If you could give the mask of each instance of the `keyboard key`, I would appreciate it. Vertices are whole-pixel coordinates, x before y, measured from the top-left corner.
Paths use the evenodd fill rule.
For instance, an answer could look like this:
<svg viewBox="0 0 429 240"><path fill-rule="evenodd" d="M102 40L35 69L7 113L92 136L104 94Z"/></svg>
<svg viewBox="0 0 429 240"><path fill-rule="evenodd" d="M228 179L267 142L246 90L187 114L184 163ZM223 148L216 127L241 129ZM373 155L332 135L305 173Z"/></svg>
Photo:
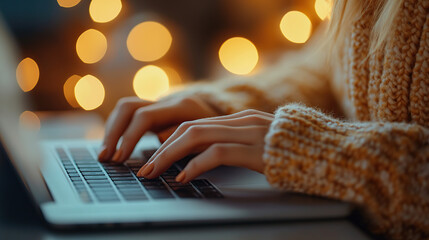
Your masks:
<svg viewBox="0 0 429 240"><path fill-rule="evenodd" d="M145 183L142 185L146 188L153 188L151 189L160 188L165 188L166 186L162 183Z"/></svg>
<svg viewBox="0 0 429 240"><path fill-rule="evenodd" d="M124 196L146 196L146 194L141 190L136 190L134 191L120 191L120 193Z"/></svg>
<svg viewBox="0 0 429 240"><path fill-rule="evenodd" d="M164 188L166 189L147 189L148 192L151 197L155 199L163 199L174 198L174 196L170 193L168 189Z"/></svg>
<svg viewBox="0 0 429 240"><path fill-rule="evenodd" d="M149 160L151 156L155 153L157 149L148 149L150 150L146 150L142 151L142 154L145 159L145 160Z"/></svg>
<svg viewBox="0 0 429 240"><path fill-rule="evenodd" d="M95 195L103 196L108 195L112 195L117 196L117 195L113 188L94 188L92 189Z"/></svg>
<svg viewBox="0 0 429 240"><path fill-rule="evenodd" d="M124 196L124 199L127 201L137 201L148 200L148 197L146 196Z"/></svg>
<svg viewBox="0 0 429 240"><path fill-rule="evenodd" d="M141 168L143 166L144 162L140 161L132 161L134 162L128 161L127 164L128 167L131 168Z"/></svg>
<svg viewBox="0 0 429 240"><path fill-rule="evenodd" d="M188 187L180 187L182 188L178 188L174 189L174 191L179 197L184 198L201 198L200 194L193 189L194 188Z"/></svg>
<svg viewBox="0 0 429 240"><path fill-rule="evenodd" d="M176 182L175 179L177 177L173 176L165 176L161 177L165 180L164 181L168 182L166 183L171 183Z"/></svg>
<svg viewBox="0 0 429 240"><path fill-rule="evenodd" d="M117 182L130 183L130 184L133 183L138 183L138 181L133 177L116 177L112 178L111 176L111 178L113 182Z"/></svg>
<svg viewBox="0 0 429 240"><path fill-rule="evenodd" d="M94 189L106 189L104 188L108 189L106 188L111 189L113 189L113 185L108 182L101 184L89 184L90 187Z"/></svg>
<svg viewBox="0 0 429 240"><path fill-rule="evenodd" d="M223 195L217 191L208 191L206 192L202 192L203 196L206 198L223 198Z"/></svg>
<svg viewBox="0 0 429 240"><path fill-rule="evenodd" d="M77 173L68 173L68 176L71 177L79 177L81 176Z"/></svg>
<svg viewBox="0 0 429 240"><path fill-rule="evenodd" d="M106 169L106 170L108 174L115 173L119 173L117 174L122 173L130 173L130 170L126 169Z"/></svg>
<svg viewBox="0 0 429 240"><path fill-rule="evenodd" d="M212 186L212 184L205 179L199 179L191 181L191 184L195 186L202 194L205 198L223 198L223 196L217 189Z"/></svg>
<svg viewBox="0 0 429 240"><path fill-rule="evenodd" d="M105 169L110 170L125 170L129 171L129 169L123 165L109 165L111 166L107 165L109 166L104 166Z"/></svg>
<svg viewBox="0 0 429 240"><path fill-rule="evenodd" d="M192 188L190 184L189 183L185 184L180 183L176 182L172 182L167 184L173 189L179 187L190 187Z"/></svg>
<svg viewBox="0 0 429 240"><path fill-rule="evenodd" d="M104 202L117 202L121 200L117 197L114 197L110 198L101 197L97 199L99 200L97 201Z"/></svg>
<svg viewBox="0 0 429 240"><path fill-rule="evenodd" d="M140 184L137 183L139 182L134 182L130 184L129 183L119 182L114 182L115 186L119 188L139 188L139 189L141 188Z"/></svg>
<svg viewBox="0 0 429 240"><path fill-rule="evenodd" d="M86 187L83 182L73 182L74 187L77 188L82 189L86 189Z"/></svg>
<svg viewBox="0 0 429 240"><path fill-rule="evenodd" d="M81 177L71 177L69 178L73 181L82 181Z"/></svg>
<svg viewBox="0 0 429 240"><path fill-rule="evenodd" d="M133 175L130 173L108 173L108 174L111 178L116 177L132 177L133 179Z"/></svg>
<svg viewBox="0 0 429 240"><path fill-rule="evenodd" d="M76 164L79 169L86 168L95 168L99 170L101 170L101 169L97 164L89 163L91 164L87 163L83 164L76 163Z"/></svg>
<svg viewBox="0 0 429 240"><path fill-rule="evenodd" d="M195 187L199 188L200 187L211 186L211 184L205 179L198 179L191 181L191 185L192 183Z"/></svg>
<svg viewBox="0 0 429 240"><path fill-rule="evenodd" d="M103 172L99 171L101 172L82 172L82 175L85 176L106 176Z"/></svg>
<svg viewBox="0 0 429 240"><path fill-rule="evenodd" d="M108 194L117 195L114 189L112 188L92 188L92 192L93 190L94 194L99 195Z"/></svg>
<svg viewBox="0 0 429 240"><path fill-rule="evenodd" d="M101 176L99 175L87 175L83 177L87 180L103 180L108 181L108 178L106 176L102 175Z"/></svg>
<svg viewBox="0 0 429 240"><path fill-rule="evenodd" d="M122 193L130 193L130 194L139 192L143 192L142 188L139 185L138 187L128 188L118 188L118 190Z"/></svg>
<svg viewBox="0 0 429 240"><path fill-rule="evenodd" d="M86 181L89 185L104 184L110 184L110 182L106 179L107 180L97 179L87 179Z"/></svg>
<svg viewBox="0 0 429 240"><path fill-rule="evenodd" d="M151 179L139 177L138 180L141 182L161 182L163 181L159 178L155 178Z"/></svg>
<svg viewBox="0 0 429 240"><path fill-rule="evenodd" d="M116 182L119 181L129 181L136 182L136 179L133 177L113 177L111 176L112 181Z"/></svg>
<svg viewBox="0 0 429 240"><path fill-rule="evenodd" d="M82 172L102 172L102 170L98 167L79 167L78 165L79 170Z"/></svg>

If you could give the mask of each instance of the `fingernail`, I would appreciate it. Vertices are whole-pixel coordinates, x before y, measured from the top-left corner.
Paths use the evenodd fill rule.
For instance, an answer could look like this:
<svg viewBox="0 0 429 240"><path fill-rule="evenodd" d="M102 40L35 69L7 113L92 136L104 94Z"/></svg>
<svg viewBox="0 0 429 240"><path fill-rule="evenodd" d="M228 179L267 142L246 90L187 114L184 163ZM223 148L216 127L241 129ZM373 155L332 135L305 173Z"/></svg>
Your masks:
<svg viewBox="0 0 429 240"><path fill-rule="evenodd" d="M140 169L137 174L137 177L142 177L143 176L142 173L147 167L148 164L147 163L143 165Z"/></svg>
<svg viewBox="0 0 429 240"><path fill-rule="evenodd" d="M175 179L176 182L182 182L185 178L186 176L185 171L183 171L179 173Z"/></svg>
<svg viewBox="0 0 429 240"><path fill-rule="evenodd" d="M107 153L107 147L103 147L101 151L98 156L99 161L104 161L106 160L105 157Z"/></svg>
<svg viewBox="0 0 429 240"><path fill-rule="evenodd" d="M112 161L117 162L118 162L122 154L122 149L120 149L116 151L112 159Z"/></svg>
<svg viewBox="0 0 429 240"><path fill-rule="evenodd" d="M146 176L150 174L153 170L154 168L154 164L152 163L148 165L141 171L141 176L145 177Z"/></svg>

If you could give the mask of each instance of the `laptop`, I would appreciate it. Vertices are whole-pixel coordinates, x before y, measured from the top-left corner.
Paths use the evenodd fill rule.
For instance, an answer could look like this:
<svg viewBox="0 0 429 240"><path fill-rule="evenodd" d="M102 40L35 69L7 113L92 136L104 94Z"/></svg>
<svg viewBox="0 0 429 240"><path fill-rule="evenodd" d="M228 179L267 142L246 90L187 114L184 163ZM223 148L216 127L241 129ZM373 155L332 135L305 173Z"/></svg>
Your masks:
<svg viewBox="0 0 429 240"><path fill-rule="evenodd" d="M16 58L12 41L0 23L0 113L0 149L12 164L33 199L43 219L50 225L61 229L65 228L99 226L140 226L215 223L250 222L338 218L346 217L353 208L350 204L342 202L279 191L270 186L263 174L244 169L232 167L220 167L204 174L187 184L176 183L173 179L192 157L188 157L176 163L158 178L154 179L137 178L136 173L160 145L155 135L147 135L142 138L130 159L123 166L97 162L97 153L101 141L90 141L82 139L70 140L44 140L39 138L36 132L19 125L19 117L27 104L15 81Z"/></svg>

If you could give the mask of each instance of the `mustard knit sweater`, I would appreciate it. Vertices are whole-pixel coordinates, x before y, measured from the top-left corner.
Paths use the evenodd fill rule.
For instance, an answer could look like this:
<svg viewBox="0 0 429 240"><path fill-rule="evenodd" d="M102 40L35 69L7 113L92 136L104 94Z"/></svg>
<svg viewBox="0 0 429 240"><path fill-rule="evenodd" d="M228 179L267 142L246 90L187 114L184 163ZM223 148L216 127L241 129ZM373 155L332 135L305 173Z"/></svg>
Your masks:
<svg viewBox="0 0 429 240"><path fill-rule="evenodd" d="M370 43L369 16L364 16L351 27L350 36L342 43L341 60L332 57L325 61L328 51L316 51L318 40L300 52L289 56L265 72L250 79L230 79L208 84L198 84L175 95L197 95L226 114L252 108L275 113L275 118L265 139L265 152L263 158L266 165L265 174L268 180L273 186L289 191L299 192L352 202L359 206L367 225L373 232L397 239L429 239L429 27L429 0L405 0L395 23L394 31L383 49L367 57Z"/></svg>

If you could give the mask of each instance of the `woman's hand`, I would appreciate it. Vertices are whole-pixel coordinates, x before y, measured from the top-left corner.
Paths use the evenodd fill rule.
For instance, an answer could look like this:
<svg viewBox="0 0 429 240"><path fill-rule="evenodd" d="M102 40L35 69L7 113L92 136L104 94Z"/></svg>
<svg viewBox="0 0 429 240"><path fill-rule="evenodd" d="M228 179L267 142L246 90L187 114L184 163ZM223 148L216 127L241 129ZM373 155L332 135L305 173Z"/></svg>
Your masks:
<svg viewBox="0 0 429 240"><path fill-rule="evenodd" d="M153 178L157 177L170 167L175 162L193 153L201 153L193 158L176 178L177 182L185 183L205 172L221 165L244 167L259 172L263 172L264 168L262 157L264 150L264 138L274 117L272 114L254 110L246 110L235 114L192 121L182 123L177 129L163 144L140 170L137 175L140 177Z"/></svg>
<svg viewBox="0 0 429 240"><path fill-rule="evenodd" d="M167 139L174 131L177 126L183 122L208 117L212 117L221 115L203 101L196 97L188 97L179 99L173 98L164 101L156 102L145 101L135 97L128 97L118 101L117 105L109 117L106 124L106 133L103 142L102 150L99 155L99 161L106 161L111 160L115 162L120 163L128 159L137 143L144 134L148 131L152 131L157 133L161 141ZM122 136L122 141L120 147L116 150L118 142Z"/></svg>

